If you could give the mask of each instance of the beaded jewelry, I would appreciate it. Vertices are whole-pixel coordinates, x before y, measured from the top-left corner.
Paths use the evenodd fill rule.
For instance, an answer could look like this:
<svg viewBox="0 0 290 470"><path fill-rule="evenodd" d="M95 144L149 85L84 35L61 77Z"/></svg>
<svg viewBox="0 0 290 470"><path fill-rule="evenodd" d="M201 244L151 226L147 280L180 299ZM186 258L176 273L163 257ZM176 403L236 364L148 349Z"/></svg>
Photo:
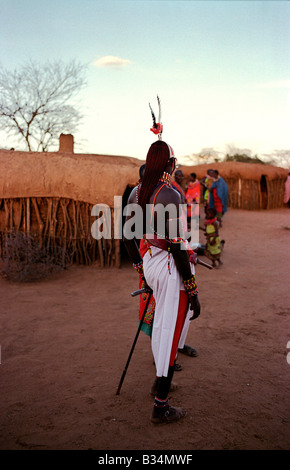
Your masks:
<svg viewBox="0 0 290 470"><path fill-rule="evenodd" d="M159 182L165 183L168 187L172 188L171 179L171 175L168 173L164 171L162 176L160 177Z"/></svg>
<svg viewBox="0 0 290 470"><path fill-rule="evenodd" d="M169 245L168 250L167 263L169 275L171 275L170 262L170 247Z"/></svg>
<svg viewBox="0 0 290 470"><path fill-rule="evenodd" d="M198 289L197 287L195 275L192 275L192 277L190 279L182 281L184 282L184 286L186 291L189 296L197 295L198 293Z"/></svg>
<svg viewBox="0 0 290 470"><path fill-rule="evenodd" d="M171 242L174 243L180 243L184 242L184 239L182 237L179 237L171 239Z"/></svg>
<svg viewBox="0 0 290 470"><path fill-rule="evenodd" d="M140 263L133 263L133 266L134 268L142 278L143 274L143 261L138 262Z"/></svg>
<svg viewBox="0 0 290 470"><path fill-rule="evenodd" d="M137 203L138 203L141 186L141 183L139 183L136 190L136 197Z"/></svg>

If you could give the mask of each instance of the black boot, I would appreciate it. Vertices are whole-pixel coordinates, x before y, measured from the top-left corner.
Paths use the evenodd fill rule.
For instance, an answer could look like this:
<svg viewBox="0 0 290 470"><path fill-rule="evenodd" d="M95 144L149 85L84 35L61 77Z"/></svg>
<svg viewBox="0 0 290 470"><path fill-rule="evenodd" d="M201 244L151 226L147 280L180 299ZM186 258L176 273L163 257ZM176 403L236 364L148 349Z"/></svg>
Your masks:
<svg viewBox="0 0 290 470"><path fill-rule="evenodd" d="M181 408L173 407L168 404L168 395L174 372L174 366L169 366L168 374L167 377L162 376L156 380L157 390L152 413L151 418L151 422L155 424L170 423L178 420L185 416L186 412Z"/></svg>
<svg viewBox="0 0 290 470"><path fill-rule="evenodd" d="M174 407L167 404L166 410L164 407L161 411L155 408L152 410L151 421L154 424L166 424L177 421L182 418L186 415L186 411L183 408L179 407Z"/></svg>

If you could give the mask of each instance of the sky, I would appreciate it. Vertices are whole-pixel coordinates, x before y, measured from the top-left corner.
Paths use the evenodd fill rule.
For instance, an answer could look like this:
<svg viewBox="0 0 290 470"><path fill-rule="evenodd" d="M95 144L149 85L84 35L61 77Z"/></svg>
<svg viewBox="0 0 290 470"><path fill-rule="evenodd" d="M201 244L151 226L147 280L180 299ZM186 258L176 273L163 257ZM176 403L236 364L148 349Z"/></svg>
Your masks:
<svg viewBox="0 0 290 470"><path fill-rule="evenodd" d="M80 109L84 117L78 132L74 135L76 152L83 153L121 155L145 159L149 147L157 138L150 130L152 123L149 102L158 118L157 94L160 98L162 107L163 139L172 146L179 162L185 161L188 156L210 148L225 155L230 149L249 149L252 155L269 155L277 150L290 150L290 1L179 0L0 0L1 21L0 36L0 65L7 69L14 69L31 59L38 61L76 60L87 65L87 85L79 97ZM2 131L0 147L10 146Z"/></svg>

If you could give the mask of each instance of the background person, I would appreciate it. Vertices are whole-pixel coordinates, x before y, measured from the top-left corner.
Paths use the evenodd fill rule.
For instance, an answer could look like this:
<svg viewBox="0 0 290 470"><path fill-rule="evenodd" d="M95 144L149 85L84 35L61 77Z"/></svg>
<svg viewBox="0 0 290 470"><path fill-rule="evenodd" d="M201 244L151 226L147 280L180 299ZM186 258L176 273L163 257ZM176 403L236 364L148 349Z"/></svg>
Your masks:
<svg viewBox="0 0 290 470"><path fill-rule="evenodd" d="M216 262L218 262L218 266L222 266L221 256L222 248L218 229L217 212L215 208L208 208L206 215L205 224L206 246L204 254L212 261L212 267L217 267Z"/></svg>
<svg viewBox="0 0 290 470"><path fill-rule="evenodd" d="M200 183L197 178L196 173L190 173L189 179L185 193L185 197L187 205L187 220L188 226L191 226L192 219L197 219L197 224L200 216Z"/></svg>
<svg viewBox="0 0 290 470"><path fill-rule="evenodd" d="M227 210L228 196L228 186L224 179L220 176L218 170L210 170L213 177L213 182L209 190L210 195L209 198L209 208L215 208L217 212L217 219L221 228L222 225L222 218Z"/></svg>

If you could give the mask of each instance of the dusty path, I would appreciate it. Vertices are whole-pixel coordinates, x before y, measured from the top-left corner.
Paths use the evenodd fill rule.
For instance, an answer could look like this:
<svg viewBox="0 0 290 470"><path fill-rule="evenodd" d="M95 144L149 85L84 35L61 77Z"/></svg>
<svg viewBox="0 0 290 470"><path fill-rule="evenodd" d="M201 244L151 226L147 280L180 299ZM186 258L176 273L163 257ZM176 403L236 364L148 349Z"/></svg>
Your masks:
<svg viewBox="0 0 290 470"><path fill-rule="evenodd" d="M1 424L0 449L75 449L130 450L261 449L290 449L290 292L289 286L290 236L290 211L286 209L254 212L230 210L225 217L222 236L226 241L222 269L213 271L197 266L197 272L202 308L202 315L191 324L188 342L200 352L196 359L179 355L178 361L184 368L174 376L181 388L172 394L172 403L187 408L187 417L181 422L155 428L149 421L152 403L149 391L154 374L149 338L141 333L120 394L115 393L137 329L137 299L131 298L130 292L138 287L136 274L127 261L120 270L73 267L52 279L31 284L14 284L1 279L1 323L0 408Z"/></svg>

